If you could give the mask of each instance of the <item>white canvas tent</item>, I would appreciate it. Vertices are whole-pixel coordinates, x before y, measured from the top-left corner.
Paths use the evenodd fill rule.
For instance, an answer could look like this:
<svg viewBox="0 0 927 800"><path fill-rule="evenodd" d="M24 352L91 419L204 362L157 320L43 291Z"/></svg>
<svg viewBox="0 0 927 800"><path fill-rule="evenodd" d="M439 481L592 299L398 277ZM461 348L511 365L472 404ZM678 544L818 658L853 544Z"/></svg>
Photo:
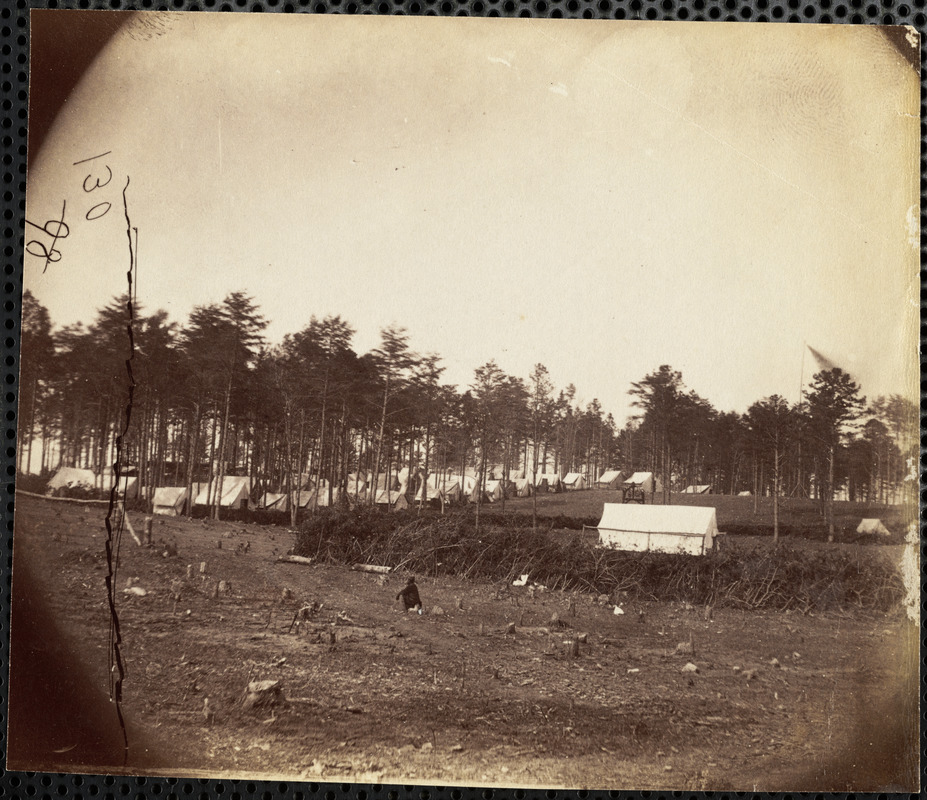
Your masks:
<svg viewBox="0 0 927 800"><path fill-rule="evenodd" d="M63 488L79 488L92 490L98 488L98 477L92 470L69 467L61 467L48 482L47 489L50 493Z"/></svg>
<svg viewBox="0 0 927 800"><path fill-rule="evenodd" d="M392 472L389 476L384 472L380 472L377 477L376 488L377 493L387 490L387 476L389 479L389 487L390 491L395 491L399 489L399 481L395 472ZM368 489L372 487L373 481L373 474L369 472L365 484Z"/></svg>
<svg viewBox="0 0 927 800"><path fill-rule="evenodd" d="M491 503L501 501L503 498L503 486L501 480L485 480L484 499L485 500Z"/></svg>
<svg viewBox="0 0 927 800"><path fill-rule="evenodd" d="M139 490L138 478L134 475L126 476L125 471L126 468L123 464L123 473L118 480L117 495L126 499L132 499L138 496ZM116 482L116 473L112 465L105 469L102 480L98 477L98 481L97 485L102 487L102 490L108 493Z"/></svg>
<svg viewBox="0 0 927 800"><path fill-rule="evenodd" d="M563 485L562 480L559 474L555 472L538 472L536 478L535 486L541 491L559 492L563 490Z"/></svg>
<svg viewBox="0 0 927 800"><path fill-rule="evenodd" d="M358 495L362 494L365 488L366 484L362 478L355 474L350 474L347 479L346 490L349 495Z"/></svg>
<svg viewBox="0 0 927 800"><path fill-rule="evenodd" d="M701 555L713 548L715 539L719 534L716 519L716 509L711 507L646 505L633 505L605 503L602 518L597 527L600 546L629 551L644 551Z"/></svg>
<svg viewBox="0 0 927 800"><path fill-rule="evenodd" d="M705 494L709 493L711 486L709 485L689 485L684 491L685 494Z"/></svg>
<svg viewBox="0 0 927 800"><path fill-rule="evenodd" d="M586 488L586 482L584 477L582 474L573 472L574 473L568 473L563 479L563 485L565 489L573 491L578 490L582 490Z"/></svg>
<svg viewBox="0 0 927 800"><path fill-rule="evenodd" d="M182 512L188 496L186 487L159 487L155 489L153 501L153 513L161 515L174 517L179 516Z"/></svg>
<svg viewBox="0 0 927 800"><path fill-rule="evenodd" d="M286 499L286 493L276 493L266 492L263 496L259 504L261 508L269 510L284 510L286 507L285 497Z"/></svg>
<svg viewBox="0 0 927 800"><path fill-rule="evenodd" d="M223 476L221 483L222 496L219 501L219 506L223 508L238 509L247 507L250 497L251 481L249 477L237 476ZM210 498L215 503L214 493L219 490L219 479L214 479L212 491L210 493L210 484L203 484L194 501L196 505L209 505Z"/></svg>
<svg viewBox="0 0 927 800"><path fill-rule="evenodd" d="M310 505L314 502L317 507L328 507L329 503L329 492L327 484L318 490L313 490L309 493L310 497ZM339 502L341 490L336 487L332 489L332 504L335 505Z"/></svg>
<svg viewBox="0 0 927 800"><path fill-rule="evenodd" d="M303 489L298 492L294 490L291 494L291 498L290 502L292 506L303 509L309 507L312 499L313 491L315 490L307 489Z"/></svg>
<svg viewBox="0 0 927 800"><path fill-rule="evenodd" d="M430 480L424 488L420 486L415 497L415 502L421 502L422 499L423 489L427 489L426 499L430 502L440 502L443 495L444 503L455 502L460 499L460 485L458 479L447 479L442 487L441 485L436 486L432 484Z"/></svg>
<svg viewBox="0 0 927 800"><path fill-rule="evenodd" d="M634 488L647 493L661 491L661 487L659 483L655 478L653 472L635 472L622 483L625 488Z"/></svg>
<svg viewBox="0 0 927 800"><path fill-rule="evenodd" d="M383 506L388 505L396 510L408 509L409 505L406 495L396 491L387 492L383 490L376 497L376 504Z"/></svg>
<svg viewBox="0 0 927 800"><path fill-rule="evenodd" d="M884 525L880 519L876 518L866 518L861 520L860 524L855 531L859 534L869 534L883 536L891 536L890 532Z"/></svg>
<svg viewBox="0 0 927 800"><path fill-rule="evenodd" d="M134 476L120 478L117 489L118 495L127 499L134 499L138 494L138 478Z"/></svg>
<svg viewBox="0 0 927 800"><path fill-rule="evenodd" d="M742 496L746 497L748 496L752 496L752 492L747 490L748 491L742 491L738 493L738 496Z"/></svg>
<svg viewBox="0 0 927 800"><path fill-rule="evenodd" d="M616 489L621 481L622 473L617 470L607 470L596 482L596 487L604 489Z"/></svg>
<svg viewBox="0 0 927 800"><path fill-rule="evenodd" d="M471 496L477 484L475 477L468 475L459 476L455 475L448 478L448 481L453 480L460 481L462 495L469 499Z"/></svg>

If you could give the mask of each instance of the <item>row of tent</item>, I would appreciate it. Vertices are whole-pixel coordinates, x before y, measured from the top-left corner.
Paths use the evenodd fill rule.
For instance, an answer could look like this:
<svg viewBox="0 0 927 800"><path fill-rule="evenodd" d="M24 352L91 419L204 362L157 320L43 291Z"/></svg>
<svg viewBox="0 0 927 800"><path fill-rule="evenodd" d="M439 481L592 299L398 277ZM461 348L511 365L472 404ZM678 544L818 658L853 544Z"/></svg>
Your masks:
<svg viewBox="0 0 927 800"><path fill-rule="evenodd" d="M504 482L507 497L526 497L537 491L559 492L588 489L592 485L582 473L572 472L562 477L556 472L537 472L533 481L522 472L513 473L513 479ZM67 489L79 489L89 491L108 491L114 480L112 469L104 479L90 468L60 467L47 484L48 493L57 494ZM444 480L434 473L428 477L428 500L439 500L443 492L446 502L455 502L464 497L475 503L476 478L471 475L448 474ZM618 470L607 470L594 483L595 489L633 489L645 493L662 492L662 485L652 472L636 472L626 477ZM223 480L221 506L235 508L250 497L251 483L249 477L227 476ZM387 503L386 490L408 495L409 469L402 469L388 481L385 475L378 476L377 503ZM324 481L321 489L307 488L293 494L292 502L302 508L328 505L328 486ZM369 481L355 475L350 475L345 489L350 497L365 496ZM118 495L131 499L138 495L138 482L136 476L121 477ZM262 508L285 508L285 493L266 493L257 504ZM486 480L485 500L492 502L501 498L501 479ZM194 503L206 505L211 495L208 483L194 484ZM708 484L687 486L683 494L709 494L713 488ZM167 487L171 492L161 493L165 497L179 497L180 487ZM740 491L737 496L753 496L751 491ZM337 501L340 490L334 489L332 498ZM420 487L414 499L419 502L422 491ZM185 490L182 499L186 501Z"/></svg>
<svg viewBox="0 0 927 800"><path fill-rule="evenodd" d="M586 485L583 476L578 473L572 473L562 478L556 473L538 473L533 483L530 478L521 477L513 480L491 479L484 481L482 500L488 503L500 502L504 497L529 497L537 491L560 491L584 489ZM475 476L432 473L411 499L412 503L424 501L436 503L478 502L480 490ZM333 487L330 492L326 481L319 487L310 487L291 492L289 505L302 509L328 506L329 502L338 503L344 490L350 498L370 501L369 481L352 474L345 489ZM411 494L408 490L409 476L408 470L403 470L388 480L385 476L379 476L374 503L378 505L389 506L398 510L409 506ZM234 509L246 507L252 495L251 478L227 475L222 481L222 495L219 501L220 507ZM160 487L155 490L153 502L154 514L179 515L189 499L186 487ZM286 492L265 492L257 501L256 507L269 510L284 510L288 508ZM208 482L193 485L194 505L207 505L215 503L214 490Z"/></svg>
<svg viewBox="0 0 927 800"><path fill-rule="evenodd" d="M507 497L527 497L536 492L556 492L582 490L591 487L582 473L573 472L561 477L557 472L539 472L535 474L516 472L509 480L491 479L484 481L484 500L492 503L502 498L503 490ZM463 498L476 502L476 476L432 473L425 483L428 500L458 501ZM111 472L105 479L90 469L61 467L49 481L47 490L54 494L63 489L108 490L114 480ZM608 470L595 481L595 487L602 489L634 488L645 493L661 491L660 483L651 472L637 472L625 478L619 470ZM221 482L222 496L218 505L228 508L240 508L250 500L252 489L251 478L240 476L225 476ZM393 502L387 492L409 495L410 472L407 468L392 476L380 475L377 482L377 503ZM293 491L291 502L301 508L327 505L330 497L326 481L320 486ZM369 485L373 476L362 477L352 473L348 479L345 490L349 496L369 499ZM165 501L162 505L173 507L187 501L186 489L182 487L163 487L155 492ZM210 482L193 484L194 505L207 505L215 502ZM266 492L258 502L258 508L285 508L286 494ZM120 480L119 493L129 499L138 495L137 477L125 477ZM685 493L707 493L710 486L689 486ZM423 489L420 485L413 500L421 501ZM340 489L332 490L332 501L339 500Z"/></svg>
<svg viewBox="0 0 927 800"><path fill-rule="evenodd" d="M218 503L220 507L230 509L239 509L248 507L251 495L251 478L239 476L224 476L221 481L221 496ZM176 517L181 514L190 496L186 487L159 487L155 489L153 500L153 513ZM216 503L215 495L220 489L220 482L217 480L212 483L194 483L192 488L193 504L206 506Z"/></svg>
<svg viewBox="0 0 927 800"><path fill-rule="evenodd" d="M519 472L511 480L491 479L484 481L483 501L493 503L505 497L529 497L536 492L556 492L588 489L587 481L581 473L570 473L562 477L557 472L539 472L534 474ZM476 476L432 473L416 492L412 502L420 502L425 491L427 501L453 503L465 499L471 502L479 500ZM112 473L104 480L92 470L62 466L48 482L47 491L54 495L65 489L80 489L88 491L104 491L113 485ZM379 475L375 503L400 507L408 503L409 469L403 469L393 476ZM244 476L224 476L221 480L220 507L234 509L246 507L252 501L252 479ZM187 487L160 487L155 490L153 501L155 513L172 514L181 513L189 498ZM598 489L634 485L653 492L653 473L636 473L623 482L621 471L609 470L594 483ZM327 506L330 498L327 481L320 486L301 489L291 493L291 504L301 508ZM192 488L193 505L213 505L216 501L214 493L219 490L219 479L208 482L193 483ZM351 474L344 489L350 497L368 500L372 475L365 478ZM286 493L265 492L257 501L257 508L286 509ZM120 479L119 495L131 499L138 495L138 479L134 476ZM342 489L334 488L331 492L331 501L338 502Z"/></svg>
<svg viewBox="0 0 927 800"><path fill-rule="evenodd" d="M465 499L471 502L478 501L477 480L475 476L432 473L413 497L409 491L410 472L405 468L393 476L379 475L375 503L397 507L407 506L410 496L414 502L420 502L425 491L427 501L453 503ZM562 477L556 472L540 472L527 476L522 471L509 480L493 479L484 481L483 502L494 503L505 497L528 497L535 492L556 492L582 490L589 487L582 473L573 472ZM55 493L64 488L94 490L105 489L112 485L112 474L103 482L99 475L88 469L65 467L59 469L49 482L47 491ZM651 472L636 472L625 478L619 470L608 470L595 483L596 488L611 489L632 489L644 493L661 492L661 484ZM252 494L251 478L240 476L225 476L221 481L220 508L242 508L250 502ZM300 508L327 506L330 501L338 503L342 489L334 488L330 493L326 481L319 487L311 487L292 492L290 503ZM154 506L163 510L155 513L167 513L167 509L182 508L188 499L186 487L162 487L155 490ZM345 490L350 497L369 501L371 479L352 474L348 479ZM214 491L218 491L218 479L212 483L195 483L192 492L194 505L210 505L215 503ZM286 493L265 492L257 502L257 507L268 509L286 509ZM138 495L137 477L127 477L120 480L119 494L129 499ZM710 485L693 485L684 490L689 494L703 494L710 491Z"/></svg>

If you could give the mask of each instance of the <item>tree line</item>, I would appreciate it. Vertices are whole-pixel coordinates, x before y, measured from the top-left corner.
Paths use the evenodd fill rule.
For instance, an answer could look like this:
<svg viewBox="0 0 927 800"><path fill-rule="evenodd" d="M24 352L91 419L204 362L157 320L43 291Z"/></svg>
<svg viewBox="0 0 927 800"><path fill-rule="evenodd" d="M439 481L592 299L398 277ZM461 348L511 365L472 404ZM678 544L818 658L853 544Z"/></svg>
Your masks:
<svg viewBox="0 0 927 800"><path fill-rule="evenodd" d="M379 347L360 355L352 348L353 328L341 316L312 317L303 329L272 345L265 337L267 323L251 296L233 291L222 302L195 307L183 325L171 321L163 310L149 314L135 306L131 320L134 348L129 347L127 298L113 298L90 323L54 328L47 310L26 290L22 317L18 466L47 474L61 465L87 467L103 475L112 463L115 439L125 429L121 453L144 487L195 485L233 475L250 476L254 490L291 493L308 486L320 487L329 503L358 473L386 485L404 467L413 475L469 470L483 479L519 471L583 472L591 482L609 469L654 471L667 491L708 483L717 492L807 496L830 500L844 486L850 498L882 503L897 499L918 444L918 407L903 396L880 397L867 404L852 376L835 366L820 370L800 402L791 404L777 394L756 401L745 414L722 412L685 386L681 373L664 364L628 388L636 413L620 427L596 399L581 406L573 384L557 391L544 364L537 364L527 377L508 375L493 360L475 369L470 386L460 388L443 383L439 355L413 351L406 330L392 326L381 331ZM133 388L129 423L126 428L130 359Z"/></svg>

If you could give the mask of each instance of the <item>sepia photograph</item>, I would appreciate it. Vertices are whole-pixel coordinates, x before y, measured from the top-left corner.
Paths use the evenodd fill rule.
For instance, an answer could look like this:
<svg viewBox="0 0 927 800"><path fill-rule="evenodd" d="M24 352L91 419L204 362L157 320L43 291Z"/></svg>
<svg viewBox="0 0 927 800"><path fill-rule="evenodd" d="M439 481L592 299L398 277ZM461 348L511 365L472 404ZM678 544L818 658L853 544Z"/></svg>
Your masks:
<svg viewBox="0 0 927 800"><path fill-rule="evenodd" d="M32 10L6 767L10 770L441 786L710 791L918 792L920 784L920 34L910 27L885 26L224 13Z"/></svg>

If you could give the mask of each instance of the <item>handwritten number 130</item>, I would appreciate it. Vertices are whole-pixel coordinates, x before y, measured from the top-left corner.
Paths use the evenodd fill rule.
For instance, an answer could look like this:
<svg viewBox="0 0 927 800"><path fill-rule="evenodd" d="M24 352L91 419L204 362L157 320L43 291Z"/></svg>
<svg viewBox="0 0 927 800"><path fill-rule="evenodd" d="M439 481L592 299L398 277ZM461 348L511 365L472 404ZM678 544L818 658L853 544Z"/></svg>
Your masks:
<svg viewBox="0 0 927 800"><path fill-rule="evenodd" d="M89 193L106 186L110 183L113 177L112 171L105 163L101 166L106 170L107 174L105 181L103 181L92 172L86 176L83 182L82 187L85 193ZM88 221L92 221L103 217L111 208L111 203L104 201L95 205L89 209L85 216ZM74 162L74 166L84 163L92 162L111 153L111 151L108 151L89 158Z"/></svg>

